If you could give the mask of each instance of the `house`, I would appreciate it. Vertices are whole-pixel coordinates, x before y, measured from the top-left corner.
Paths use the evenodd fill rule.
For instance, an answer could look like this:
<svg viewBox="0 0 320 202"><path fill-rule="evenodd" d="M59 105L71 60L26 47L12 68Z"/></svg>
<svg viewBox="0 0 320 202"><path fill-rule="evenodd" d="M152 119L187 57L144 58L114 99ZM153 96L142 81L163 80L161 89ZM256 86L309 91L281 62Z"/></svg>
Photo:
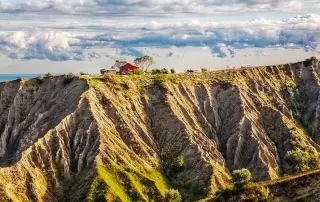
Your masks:
<svg viewBox="0 0 320 202"><path fill-rule="evenodd" d="M139 67L137 67L129 63L128 63L124 65L119 68L120 70L120 72L118 73L123 74L132 74L134 70L139 70Z"/></svg>

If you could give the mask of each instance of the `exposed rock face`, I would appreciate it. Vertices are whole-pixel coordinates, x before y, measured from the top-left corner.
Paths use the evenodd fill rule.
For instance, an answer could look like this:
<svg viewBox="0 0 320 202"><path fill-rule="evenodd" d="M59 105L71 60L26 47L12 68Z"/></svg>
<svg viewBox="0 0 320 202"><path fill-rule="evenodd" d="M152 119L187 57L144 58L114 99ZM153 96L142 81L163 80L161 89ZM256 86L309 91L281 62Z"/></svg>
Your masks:
<svg viewBox="0 0 320 202"><path fill-rule="evenodd" d="M134 76L109 79L93 78L74 79L70 84L66 84L63 77L47 78L41 83L37 79L16 81L0 84L0 200L27 201L93 201L97 200L116 201L166 201L165 196L167 190L171 188L178 189L186 201L194 201L213 194L218 190L228 187L230 179L229 172L235 169L249 168L255 180L275 179L285 173L285 157L287 152L297 148L317 154L320 149L320 105L320 85L319 81L320 67L318 60L310 60L300 63L276 66L180 75L149 77Z"/></svg>

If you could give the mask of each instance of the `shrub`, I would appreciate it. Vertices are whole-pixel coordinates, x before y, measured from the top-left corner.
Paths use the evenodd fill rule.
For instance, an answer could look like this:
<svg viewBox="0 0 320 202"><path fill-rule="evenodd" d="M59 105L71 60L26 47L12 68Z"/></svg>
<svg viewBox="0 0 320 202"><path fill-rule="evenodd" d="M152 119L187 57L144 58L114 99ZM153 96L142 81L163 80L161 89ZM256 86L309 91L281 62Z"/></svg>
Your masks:
<svg viewBox="0 0 320 202"><path fill-rule="evenodd" d="M42 84L44 81L44 77L42 76L38 76L36 79L36 80L38 84Z"/></svg>
<svg viewBox="0 0 320 202"><path fill-rule="evenodd" d="M163 74L169 74L169 72L166 68L162 68L164 69L161 69L160 73Z"/></svg>
<svg viewBox="0 0 320 202"><path fill-rule="evenodd" d="M269 201L269 191L264 187L256 183L248 183L244 188L241 195L240 196L240 201L256 201L258 202Z"/></svg>
<svg viewBox="0 0 320 202"><path fill-rule="evenodd" d="M227 189L223 191L219 192L216 193L217 197L215 201L229 201L250 202L266 202L271 201L271 197L269 193L268 189L256 183L250 183L246 185L239 189Z"/></svg>
<svg viewBox="0 0 320 202"><path fill-rule="evenodd" d="M318 60L315 56L311 56L313 57L307 59L304 61L303 62L304 66L308 66L312 64L312 62L317 62Z"/></svg>
<svg viewBox="0 0 320 202"><path fill-rule="evenodd" d="M80 75L89 75L89 74L84 72L80 72Z"/></svg>
<svg viewBox="0 0 320 202"><path fill-rule="evenodd" d="M161 74L161 70L159 69L152 69L151 72L152 75Z"/></svg>
<svg viewBox="0 0 320 202"><path fill-rule="evenodd" d="M101 69L100 72L101 75L103 75L108 71L105 69Z"/></svg>
<svg viewBox="0 0 320 202"><path fill-rule="evenodd" d="M242 169L238 170L235 170L231 173L232 179L236 187L241 187L247 184L248 183L252 180L251 176L251 172L247 169Z"/></svg>
<svg viewBox="0 0 320 202"><path fill-rule="evenodd" d="M142 75L143 73L143 71L139 69L135 69L131 72L135 75Z"/></svg>
<svg viewBox="0 0 320 202"><path fill-rule="evenodd" d="M181 155L177 157L172 157L168 155L164 155L162 159L163 159L163 165L165 169L166 174L169 176L175 175L176 174L183 170L184 166L184 157Z"/></svg>
<svg viewBox="0 0 320 202"><path fill-rule="evenodd" d="M202 73L203 72L207 72L209 70L206 68L201 68Z"/></svg>
<svg viewBox="0 0 320 202"><path fill-rule="evenodd" d="M66 85L71 83L75 77L75 75L74 74L70 72L69 74L65 75L64 76L64 84Z"/></svg>
<svg viewBox="0 0 320 202"><path fill-rule="evenodd" d="M320 161L319 156L313 153L310 153L306 151L302 151L301 149L295 149L297 150L292 150L287 152L286 159L286 161L289 167L288 170L289 173L296 173L304 171L306 171L318 168L320 167Z"/></svg>
<svg viewBox="0 0 320 202"><path fill-rule="evenodd" d="M176 72L176 70L174 69L172 69L170 70L171 74L175 74Z"/></svg>
<svg viewBox="0 0 320 202"><path fill-rule="evenodd" d="M188 73L192 73L196 71L190 69L186 71Z"/></svg>
<svg viewBox="0 0 320 202"><path fill-rule="evenodd" d="M168 202L181 202L182 200L181 196L178 190L171 189L167 191L165 195L165 201Z"/></svg>
<svg viewBox="0 0 320 202"><path fill-rule="evenodd" d="M46 77L52 77L54 76L50 73L45 74Z"/></svg>

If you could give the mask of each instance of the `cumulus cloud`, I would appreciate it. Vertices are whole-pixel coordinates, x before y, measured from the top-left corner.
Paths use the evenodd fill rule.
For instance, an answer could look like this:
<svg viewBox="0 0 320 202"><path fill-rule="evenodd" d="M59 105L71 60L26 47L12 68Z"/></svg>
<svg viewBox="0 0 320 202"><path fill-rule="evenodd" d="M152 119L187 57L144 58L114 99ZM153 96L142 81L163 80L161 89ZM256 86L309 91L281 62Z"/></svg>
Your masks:
<svg viewBox="0 0 320 202"><path fill-rule="evenodd" d="M61 14L76 15L103 16L117 16L121 17L126 16L142 16L146 17L155 16L172 16L183 15L183 16L192 14L199 15L207 15L229 13L272 11L293 12L293 13L304 12L306 3L319 3L319 0L235 0L29 0L28 2L20 3L0 2L0 11L10 13L30 13L45 14L45 15L57 13Z"/></svg>
<svg viewBox="0 0 320 202"><path fill-rule="evenodd" d="M149 47L161 47L165 48L173 46L178 47L209 47L214 57L234 57L237 53L233 50L251 47L265 48L266 47L279 47L302 48L306 50L319 51L320 43L320 15L311 14L282 20L266 20L262 19L249 21L202 22L196 21L187 22L165 23L153 22L149 23L117 22L118 23L108 21L100 22L49 23L33 25L38 22L29 23L8 23L8 21L0 21L0 29L5 31L0 31L0 52L14 59L28 60L34 59L60 61L73 60L88 60L96 58L110 57L102 50L108 48L116 48L120 50L119 54L130 56L140 56L144 54L142 48ZM24 27L18 31L17 30L20 26ZM244 2L252 2L249 0Z"/></svg>

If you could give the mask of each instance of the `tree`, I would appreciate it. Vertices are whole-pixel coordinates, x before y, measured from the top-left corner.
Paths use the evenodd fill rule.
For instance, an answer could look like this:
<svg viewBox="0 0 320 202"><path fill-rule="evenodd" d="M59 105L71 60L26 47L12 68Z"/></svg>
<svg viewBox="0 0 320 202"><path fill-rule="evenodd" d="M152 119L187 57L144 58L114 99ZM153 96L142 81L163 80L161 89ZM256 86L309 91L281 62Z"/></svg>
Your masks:
<svg viewBox="0 0 320 202"><path fill-rule="evenodd" d="M234 183L236 187L241 187L247 184L251 181L252 177L251 179L251 172L247 169L242 169L238 170L234 170L231 174L232 178L232 180Z"/></svg>
<svg viewBox="0 0 320 202"><path fill-rule="evenodd" d="M128 64L128 62L124 60L116 60L114 66L113 64L112 69L117 68L119 69L121 67L127 64Z"/></svg>
<svg viewBox="0 0 320 202"><path fill-rule="evenodd" d="M175 69L172 69L170 70L171 74L175 74L176 73Z"/></svg>
<svg viewBox="0 0 320 202"><path fill-rule="evenodd" d="M137 58L134 60L135 65L141 68L142 70L143 71L148 70L150 66L154 64L155 63L153 58L150 56L143 56L145 57Z"/></svg>

